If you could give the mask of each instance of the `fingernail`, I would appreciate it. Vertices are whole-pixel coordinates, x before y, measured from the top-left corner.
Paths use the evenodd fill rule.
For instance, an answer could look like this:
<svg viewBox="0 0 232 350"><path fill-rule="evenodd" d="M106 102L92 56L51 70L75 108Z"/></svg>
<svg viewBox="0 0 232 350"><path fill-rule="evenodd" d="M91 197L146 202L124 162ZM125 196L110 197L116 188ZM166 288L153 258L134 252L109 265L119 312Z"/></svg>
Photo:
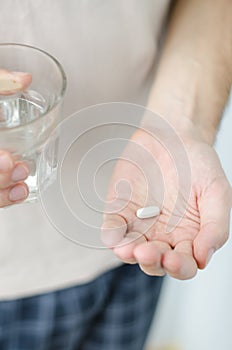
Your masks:
<svg viewBox="0 0 232 350"><path fill-rule="evenodd" d="M19 200L24 199L27 197L27 191L25 187L21 186L16 186L12 188L9 194L9 197L10 201L15 201Z"/></svg>
<svg viewBox="0 0 232 350"><path fill-rule="evenodd" d="M11 74L15 75L26 76L30 75L32 74L24 72L18 71L12 71Z"/></svg>
<svg viewBox="0 0 232 350"><path fill-rule="evenodd" d="M12 173L12 181L16 182L19 181L25 180L28 176L29 175L28 170L25 166L21 165L17 165L19 166L16 166Z"/></svg>
<svg viewBox="0 0 232 350"><path fill-rule="evenodd" d="M13 162L11 158L7 155L3 154L1 155L0 156L0 171L5 172L6 172L11 169L12 165L13 167Z"/></svg>
<svg viewBox="0 0 232 350"><path fill-rule="evenodd" d="M206 261L206 266L208 264L212 257L215 251L214 249L210 249L208 253Z"/></svg>

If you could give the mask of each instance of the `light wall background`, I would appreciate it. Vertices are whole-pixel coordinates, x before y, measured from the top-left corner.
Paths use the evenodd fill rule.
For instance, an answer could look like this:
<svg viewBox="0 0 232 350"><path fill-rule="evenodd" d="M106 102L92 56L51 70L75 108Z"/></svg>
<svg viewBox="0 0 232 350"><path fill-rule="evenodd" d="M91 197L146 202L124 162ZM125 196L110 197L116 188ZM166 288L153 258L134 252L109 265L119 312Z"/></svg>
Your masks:
<svg viewBox="0 0 232 350"><path fill-rule="evenodd" d="M231 236L229 240L214 256L206 270L199 272L195 278L189 281L179 281L169 278L166 280L157 314L150 333L149 343L151 349L200 350L232 350L232 240ZM218 153L225 171L232 186L232 95L223 117L215 147ZM232 219L231 224L230 233L232 233Z"/></svg>

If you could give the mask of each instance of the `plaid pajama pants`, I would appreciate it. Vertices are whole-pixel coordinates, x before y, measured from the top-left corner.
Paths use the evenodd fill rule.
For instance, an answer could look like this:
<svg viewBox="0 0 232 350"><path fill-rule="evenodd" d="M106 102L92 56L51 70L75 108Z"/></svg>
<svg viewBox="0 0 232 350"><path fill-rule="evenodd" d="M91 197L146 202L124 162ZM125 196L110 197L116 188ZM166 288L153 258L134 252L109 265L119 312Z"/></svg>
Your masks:
<svg viewBox="0 0 232 350"><path fill-rule="evenodd" d="M162 284L162 277L151 277L144 274L137 265L129 265L125 264L102 275L89 283L41 295L10 301L0 301L0 350L131 350L142 350L151 324Z"/></svg>

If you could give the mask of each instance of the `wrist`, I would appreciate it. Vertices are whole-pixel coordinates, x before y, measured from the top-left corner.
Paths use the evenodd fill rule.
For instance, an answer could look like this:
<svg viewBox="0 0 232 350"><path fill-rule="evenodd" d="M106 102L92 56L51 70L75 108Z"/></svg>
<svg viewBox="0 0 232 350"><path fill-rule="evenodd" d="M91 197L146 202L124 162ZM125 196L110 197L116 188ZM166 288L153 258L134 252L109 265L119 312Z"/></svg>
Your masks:
<svg viewBox="0 0 232 350"><path fill-rule="evenodd" d="M155 98L148 100L147 109L154 113L151 113L147 113L144 117L142 121L142 127L150 129L154 128L157 121L156 118L152 118L152 115L158 115L172 127L175 131L178 134L182 137L190 137L195 139L206 143L210 145L214 144L217 132L217 127L212 122L210 126L210 118L203 116L199 110L198 106L187 99L181 98L177 96L171 96L171 94L166 93L166 95L162 95L162 98L158 98L157 94Z"/></svg>

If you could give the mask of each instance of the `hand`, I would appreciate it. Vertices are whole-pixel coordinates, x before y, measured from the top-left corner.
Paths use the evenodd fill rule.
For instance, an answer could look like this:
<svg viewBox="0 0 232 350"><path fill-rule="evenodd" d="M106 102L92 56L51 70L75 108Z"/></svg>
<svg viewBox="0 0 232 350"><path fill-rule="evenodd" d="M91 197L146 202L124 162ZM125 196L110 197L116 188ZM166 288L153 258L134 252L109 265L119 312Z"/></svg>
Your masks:
<svg viewBox="0 0 232 350"><path fill-rule="evenodd" d="M28 195L28 189L27 185L23 181L29 176L29 170L27 164L20 161L15 160L10 153L4 151L0 151L0 208L14 204L19 203L26 199Z"/></svg>
<svg viewBox="0 0 232 350"><path fill-rule="evenodd" d="M26 199L28 195L28 187L23 181L28 177L29 173L29 169L26 163L19 161L13 157L10 153L6 151L0 150L0 208L14 204L19 203ZM5 96L14 94L20 91L25 89L31 82L32 78L31 74L27 73L19 72L10 72L4 69L0 69L0 96Z"/></svg>
<svg viewBox="0 0 232 350"><path fill-rule="evenodd" d="M32 78L31 74L22 72L10 72L6 70L2 69L0 69L0 96L5 96L14 94L27 88L30 84L32 80Z"/></svg>
<svg viewBox="0 0 232 350"><path fill-rule="evenodd" d="M190 132L182 137L187 154L188 164L184 164L181 156L175 148L176 140L168 140L173 147L168 151L150 134L140 128L132 137L121 159L117 163L112 178L108 193L106 211L102 228L102 239L107 246L112 248L115 254L123 261L129 263L138 263L143 271L150 275L162 275L167 274L178 279L187 279L192 277L197 273L197 269L205 267L213 253L223 245L227 239L229 231L229 220L232 197L231 188L225 176L216 153L213 148ZM157 205L162 209L159 217L155 219L137 219L136 210L147 205ZM192 171L186 174L186 184L182 177L182 183L178 184L178 175L175 170L179 167L184 173L186 168ZM175 165L171 156L175 153L177 156ZM145 179L142 173L141 169L148 175ZM161 177L159 167L163 176ZM188 192L188 181L190 187Z"/></svg>

